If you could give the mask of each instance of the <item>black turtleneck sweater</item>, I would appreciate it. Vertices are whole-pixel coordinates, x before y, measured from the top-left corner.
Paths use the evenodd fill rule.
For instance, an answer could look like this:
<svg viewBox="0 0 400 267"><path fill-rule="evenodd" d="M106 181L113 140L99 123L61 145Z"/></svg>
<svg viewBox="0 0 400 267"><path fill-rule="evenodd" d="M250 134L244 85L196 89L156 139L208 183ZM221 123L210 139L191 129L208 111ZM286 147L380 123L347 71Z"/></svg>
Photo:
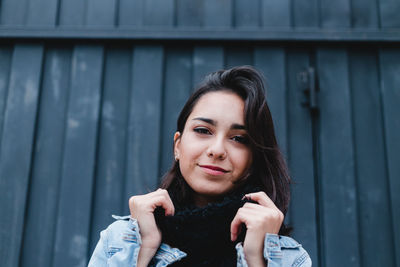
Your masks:
<svg viewBox="0 0 400 267"><path fill-rule="evenodd" d="M245 234L245 228L243 224L242 232L238 239L233 243L230 239L230 225L238 210L241 207L250 200L243 199L245 194L258 191L256 188L238 190L225 196L220 202L215 203L211 203L204 207L197 207L192 204L184 204L176 203L171 195L176 210L174 216L164 216L164 210L158 207L155 212L156 221L162 233L162 242L179 249L187 253L187 257L171 265L174 266L236 266L237 262L236 251L235 246L237 242L243 241Z"/></svg>

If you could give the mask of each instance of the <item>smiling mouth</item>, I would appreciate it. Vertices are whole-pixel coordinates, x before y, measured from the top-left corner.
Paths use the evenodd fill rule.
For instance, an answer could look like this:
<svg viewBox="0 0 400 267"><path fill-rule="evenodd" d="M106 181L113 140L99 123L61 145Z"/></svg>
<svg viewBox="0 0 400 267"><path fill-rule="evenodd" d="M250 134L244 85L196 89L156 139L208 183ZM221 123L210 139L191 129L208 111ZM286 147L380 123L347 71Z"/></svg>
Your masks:
<svg viewBox="0 0 400 267"><path fill-rule="evenodd" d="M207 173L213 175L221 175L227 173L228 171L222 168L216 166L208 165L198 165Z"/></svg>

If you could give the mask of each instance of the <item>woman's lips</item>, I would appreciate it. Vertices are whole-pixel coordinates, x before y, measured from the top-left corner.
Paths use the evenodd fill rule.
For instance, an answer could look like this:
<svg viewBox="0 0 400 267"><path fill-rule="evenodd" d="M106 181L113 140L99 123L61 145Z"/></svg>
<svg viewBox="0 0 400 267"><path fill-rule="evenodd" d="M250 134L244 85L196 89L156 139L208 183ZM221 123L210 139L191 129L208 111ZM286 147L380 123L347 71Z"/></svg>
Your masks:
<svg viewBox="0 0 400 267"><path fill-rule="evenodd" d="M228 172L228 171L222 168L217 166L207 165L199 165L205 172L211 175L222 175Z"/></svg>

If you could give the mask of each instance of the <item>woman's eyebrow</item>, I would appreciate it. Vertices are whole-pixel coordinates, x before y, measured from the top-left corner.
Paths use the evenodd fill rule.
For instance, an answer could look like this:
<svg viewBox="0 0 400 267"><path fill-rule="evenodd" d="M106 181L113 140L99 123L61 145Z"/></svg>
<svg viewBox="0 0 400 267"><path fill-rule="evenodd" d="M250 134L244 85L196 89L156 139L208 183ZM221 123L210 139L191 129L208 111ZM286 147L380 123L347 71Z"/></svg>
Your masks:
<svg viewBox="0 0 400 267"><path fill-rule="evenodd" d="M194 120L199 120L205 122L214 126L218 125L217 124L214 120L207 118L202 117L198 117L193 119ZM243 125L234 123L230 128L233 129L238 130L236 129L241 130L245 130L245 126Z"/></svg>
<svg viewBox="0 0 400 267"><path fill-rule="evenodd" d="M245 130L245 126L243 125L234 123L233 125L232 123L231 129L236 129L243 130L241 129Z"/></svg>
<svg viewBox="0 0 400 267"><path fill-rule="evenodd" d="M202 117L198 117L193 119L194 120L199 120L205 122L214 126L216 126L216 122L214 120L207 118Z"/></svg>

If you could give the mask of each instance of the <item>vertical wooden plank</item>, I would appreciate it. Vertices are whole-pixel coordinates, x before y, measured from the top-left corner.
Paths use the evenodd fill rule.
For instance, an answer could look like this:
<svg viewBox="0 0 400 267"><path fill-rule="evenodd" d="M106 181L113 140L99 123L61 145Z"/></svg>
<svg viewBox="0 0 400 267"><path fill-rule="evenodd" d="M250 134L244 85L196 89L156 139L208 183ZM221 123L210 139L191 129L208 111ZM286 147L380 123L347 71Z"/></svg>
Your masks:
<svg viewBox="0 0 400 267"><path fill-rule="evenodd" d="M1 4L0 15L0 21L2 25L24 25L26 22L26 15L27 7L28 3L27 0L18 0L20 1L12 0L2 0L0 4Z"/></svg>
<svg viewBox="0 0 400 267"><path fill-rule="evenodd" d="M56 26L58 7L58 1L50 0L30 0L28 3L27 25L32 26Z"/></svg>
<svg viewBox="0 0 400 267"><path fill-rule="evenodd" d="M264 74L266 83L266 92L267 102L273 118L275 130L279 145L283 153L287 156L287 107L286 103L287 95L286 72L286 62L285 49L278 47L264 47L260 46L255 48L254 55L254 66Z"/></svg>
<svg viewBox="0 0 400 267"><path fill-rule="evenodd" d="M126 199L121 198L125 189L126 149L128 115L130 90L131 64L131 49L123 46L113 46L107 50L105 63L104 84L101 115L101 122L99 132L99 139L94 198L92 217L90 247L91 254L99 238L100 231L106 228L113 220L110 214L125 214L128 210L121 210Z"/></svg>
<svg viewBox="0 0 400 267"><path fill-rule="evenodd" d="M45 60L43 75L42 89L40 97L40 106L39 110L35 145L33 156L32 174L30 183L29 196L27 203L27 210L24 219L24 233L23 246L21 258L21 266L51 266L54 237L55 235L55 220L57 213L57 207L63 150L66 110L68 95L70 72L70 61L71 53L69 49L52 47L47 50Z"/></svg>
<svg viewBox="0 0 400 267"><path fill-rule="evenodd" d="M260 26L261 24L261 16L260 18L261 10L261 4L260 0L234 0L234 26L236 27L255 28Z"/></svg>
<svg viewBox="0 0 400 267"><path fill-rule="evenodd" d="M377 58L376 51L369 49L357 49L357 51L353 51L350 58L352 78L351 80L353 112L355 149L356 155L356 167L358 184L361 236L361 254L362 266L395 266L394 245L392 235L392 229L390 202L390 196L385 158L385 149L383 133L382 109L380 100L378 75L377 70ZM377 236L376 229L382 229Z"/></svg>
<svg viewBox="0 0 400 267"><path fill-rule="evenodd" d="M321 20L321 26L328 28L336 28L351 27L351 19L350 0L338 0L334 1L326 0L320 0Z"/></svg>
<svg viewBox="0 0 400 267"><path fill-rule="evenodd" d="M7 98L9 81L9 77L11 65L12 47L10 46L0 46L0 137L2 136L3 122L4 122L6 103ZM1 150L1 137L0 139L0 152Z"/></svg>
<svg viewBox="0 0 400 267"><path fill-rule="evenodd" d="M232 47L227 47L225 51L225 67L227 68L231 68L236 66L245 65L253 65L253 47L247 46L230 46Z"/></svg>
<svg viewBox="0 0 400 267"><path fill-rule="evenodd" d="M290 27L292 23L291 20L291 0L269 0L267 1L261 1L261 5L262 5L261 9L262 27Z"/></svg>
<svg viewBox="0 0 400 267"><path fill-rule="evenodd" d="M358 241L357 198L357 185L355 181L354 164L353 137L351 115L350 85L346 51L342 49L327 49L317 50L317 69L320 91L320 150L320 183L322 191L320 202L322 206L322 222L324 258L321 266L360 266ZM344 236L346 241L342 242Z"/></svg>
<svg viewBox="0 0 400 267"><path fill-rule="evenodd" d="M386 155L387 163L386 161L389 182L391 214L392 218L392 231L394 242L394 252L396 259L396 263L400 265L400 228L398 227L400 224L400 168L400 164L398 164L400 156L400 143L399 139L400 133L400 117L397 115L400 114L400 85L400 52L397 47L396 49L381 49L379 52L379 64L381 77L380 78L380 86L383 110L384 130L385 135Z"/></svg>
<svg viewBox="0 0 400 267"><path fill-rule="evenodd" d="M43 51L43 46L31 44L18 45L15 46L12 62L11 72L4 123L3 133L1 137L0 164L0 199L2 214L0 218L0 258L2 262L2 266L18 266L23 232L24 219L30 172L35 123L38 100L40 82Z"/></svg>
<svg viewBox="0 0 400 267"><path fill-rule="evenodd" d="M395 28L400 27L400 19L399 15L400 11L400 2L397 0L380 0L379 2L380 18L381 27L384 28Z"/></svg>
<svg viewBox="0 0 400 267"><path fill-rule="evenodd" d="M173 26L174 24L175 8L175 4L174 0L146 0L144 4L144 25L153 26Z"/></svg>
<svg viewBox="0 0 400 267"><path fill-rule="evenodd" d="M87 10L86 25L91 26L114 26L116 21L115 20L116 11L117 5L117 0L88 0L87 6Z"/></svg>
<svg viewBox="0 0 400 267"><path fill-rule="evenodd" d="M224 51L222 46L195 46L193 53L193 60L192 89L194 89L209 73L214 72L223 68L224 62Z"/></svg>
<svg viewBox="0 0 400 267"><path fill-rule="evenodd" d="M351 0L352 18L352 26L356 28L378 28L379 24L378 13L379 13L378 2L377 0Z"/></svg>
<svg viewBox="0 0 400 267"><path fill-rule="evenodd" d="M287 128L287 94L286 71L286 60L285 49L278 47L272 47L256 46L254 52L254 66L263 74L265 79L266 95L267 102L271 113L274 125L275 133L279 147L285 158L287 160L288 151L287 144L288 137ZM285 217L285 224L292 225L290 216L290 212L288 212Z"/></svg>
<svg viewBox="0 0 400 267"><path fill-rule="evenodd" d="M144 15L144 5L147 0L136 0L134 1L130 0L119 0L119 12L118 25L123 27L124 26L141 26L143 25Z"/></svg>
<svg viewBox="0 0 400 267"><path fill-rule="evenodd" d="M288 52L287 57L288 100L287 104L288 122L288 159L292 177L294 184L292 184L292 195L290 209L290 213L291 221L294 227L293 236L302 243L303 247L308 251L313 262L313 266L318 266L319 242L318 230L316 212L317 207L315 202L319 201L316 197L314 176L315 178L314 167L312 132L312 122L308 109L301 105L303 98L303 92L299 88L297 82L297 74L310 66L308 51L302 50L293 50Z"/></svg>
<svg viewBox="0 0 400 267"><path fill-rule="evenodd" d="M254 52L254 66L263 73L265 80L267 102L271 112L272 118L274 123L275 133L279 147L285 158L287 161L288 151L287 143L288 137L287 127L288 121L287 108L287 84L286 80L287 76L286 69L286 52L283 48L277 47L256 46ZM285 217L285 223L288 225L292 225L290 216L290 212L288 212Z"/></svg>
<svg viewBox="0 0 400 267"><path fill-rule="evenodd" d="M150 46L138 46L134 48L132 75L132 92L130 101L129 116L127 150L127 156L126 187L124 197L125 210L128 211L128 198L133 195L148 193L155 190L159 183L159 177L160 139L160 134L165 135L165 132L160 132L161 118L161 114L163 71L163 56L164 52L162 46ZM170 90L167 94L175 95Z"/></svg>
<svg viewBox="0 0 400 267"><path fill-rule="evenodd" d="M174 159L172 147L173 147L173 136L176 130L176 124L179 113L189 96L191 90L192 78L192 51L186 47L178 47L166 50L165 86L163 90L163 107L162 124L161 163L160 175L163 175L171 166Z"/></svg>
<svg viewBox="0 0 400 267"><path fill-rule="evenodd" d="M217 1L213 0L204 0L204 12L203 27L228 27L232 26L232 13L233 15L232 8L232 0L221 0Z"/></svg>
<svg viewBox="0 0 400 267"><path fill-rule="evenodd" d="M319 27L319 1L321 0L292 0L292 6L293 26L296 27Z"/></svg>
<svg viewBox="0 0 400 267"><path fill-rule="evenodd" d="M197 26L195 27L200 27L202 24L203 13L204 11L203 0L194 0L190 1L184 0L176 0L177 14L176 13L177 19L177 26L190 27Z"/></svg>
<svg viewBox="0 0 400 267"><path fill-rule="evenodd" d="M73 57L70 93L68 107L66 131L59 199L53 266L86 266L88 259L88 243L93 181L96 154L97 133L102 76L103 50L102 46L83 46L75 46Z"/></svg>
<svg viewBox="0 0 400 267"><path fill-rule="evenodd" d="M60 0L59 17L59 19L58 24L64 26L81 26L85 24L87 0Z"/></svg>

